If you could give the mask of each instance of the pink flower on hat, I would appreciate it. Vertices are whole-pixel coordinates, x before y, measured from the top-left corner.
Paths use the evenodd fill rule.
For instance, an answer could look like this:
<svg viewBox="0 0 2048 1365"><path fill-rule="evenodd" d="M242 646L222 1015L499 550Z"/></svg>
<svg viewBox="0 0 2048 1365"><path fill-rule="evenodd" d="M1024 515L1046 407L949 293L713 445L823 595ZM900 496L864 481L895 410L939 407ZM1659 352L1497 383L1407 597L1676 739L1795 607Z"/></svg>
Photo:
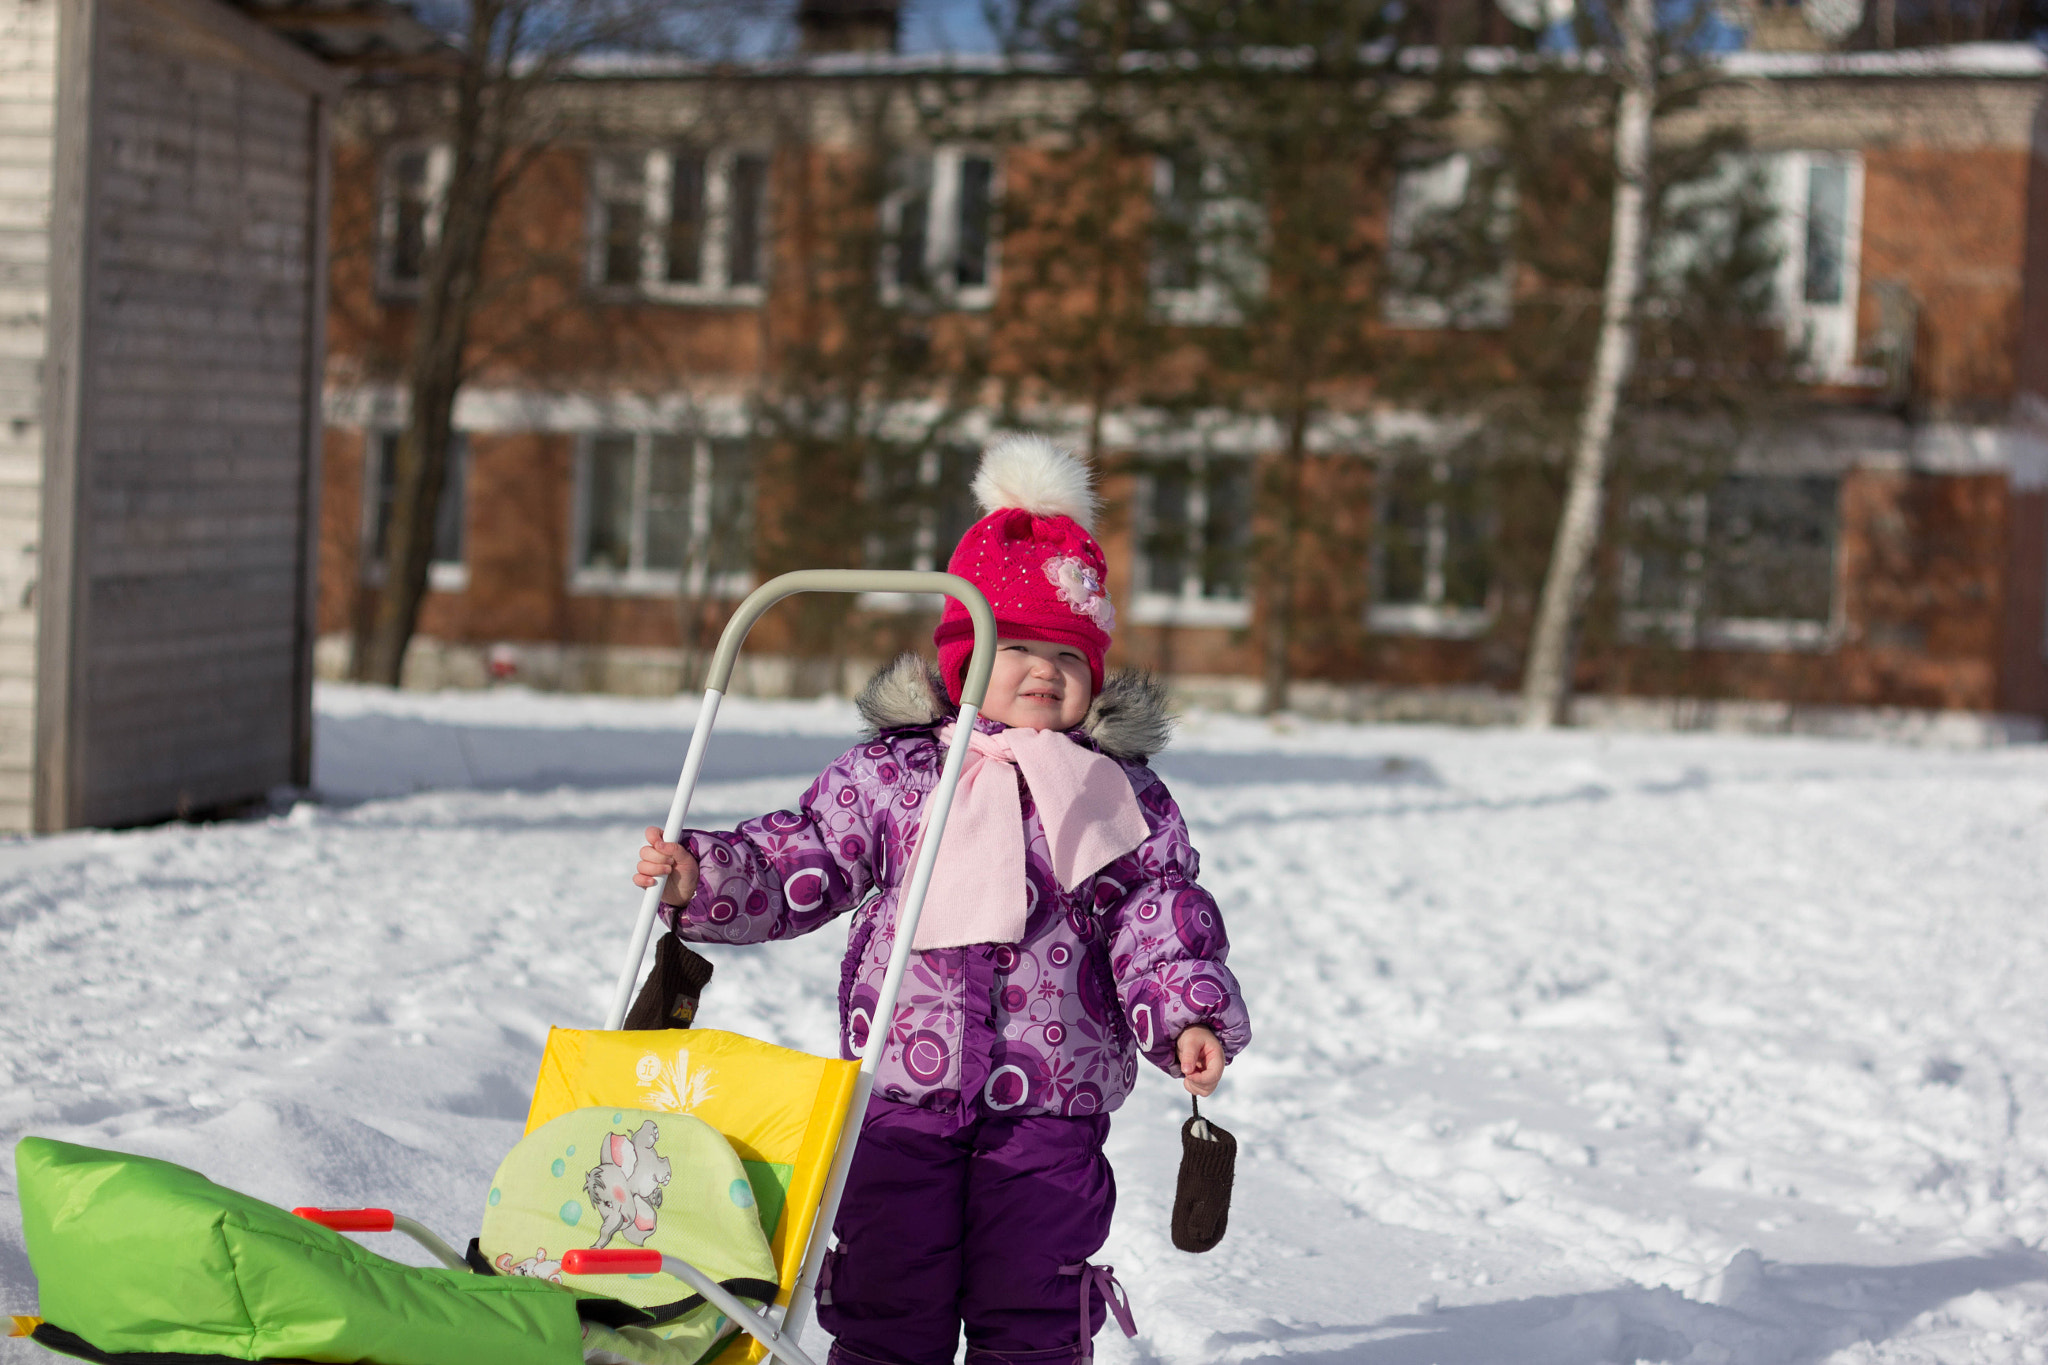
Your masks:
<svg viewBox="0 0 2048 1365"><path fill-rule="evenodd" d="M1105 586L1095 571L1079 558L1067 556L1047 559L1043 567L1047 578L1058 588L1060 597L1076 612L1090 619L1105 633L1114 633L1115 613Z"/></svg>
<svg viewBox="0 0 2048 1365"><path fill-rule="evenodd" d="M1106 588L1106 561L1091 528L1096 505L1091 472L1071 451L1035 434L999 437L985 449L972 489L986 515L965 532L947 569L973 582L989 599L1002 638L1047 640L1074 645L1088 657L1094 689L1099 691L1115 616ZM965 607L949 599L934 638L950 695L958 701L972 644L972 624Z"/></svg>

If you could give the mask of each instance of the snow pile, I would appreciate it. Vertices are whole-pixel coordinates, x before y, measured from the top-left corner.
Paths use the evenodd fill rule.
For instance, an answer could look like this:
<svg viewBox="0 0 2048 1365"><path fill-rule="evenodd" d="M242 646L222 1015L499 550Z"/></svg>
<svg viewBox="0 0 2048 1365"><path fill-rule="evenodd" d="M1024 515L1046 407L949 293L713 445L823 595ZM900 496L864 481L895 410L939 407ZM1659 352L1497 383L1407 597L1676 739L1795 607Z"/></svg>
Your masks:
<svg viewBox="0 0 2048 1365"><path fill-rule="evenodd" d="M1100 1338L1104 1361L1236 1362L1290 1356L1350 1365L1590 1365L1605 1362L2042 1365L2048 1310L2048 752L1939 753L1812 741L1369 728L1195 716L1160 766L1181 800L1232 929L1258 1037L1208 1109L1242 1146L1230 1237L1207 1257L1173 1252L1166 1231L1184 1094L1157 1076L1119 1113L1111 1142L1123 1198L1107 1260L1131 1289L1142 1336ZM636 898L625 877L640 828L663 812L696 704L492 693L419 697L334 687L319 694L322 804L253 823L72 835L0 845L1 1139L32 1132L170 1157L275 1202L390 1203L466 1239L491 1170L516 1137L545 1028L599 1017ZM793 798L854 725L844 705L752 703L724 714L694 819L724 824ZM806 1048L829 1046L840 937L830 931L762 950L720 950L703 1022ZM0 1163L0 1297L17 1312L33 1305L7 1163Z"/></svg>

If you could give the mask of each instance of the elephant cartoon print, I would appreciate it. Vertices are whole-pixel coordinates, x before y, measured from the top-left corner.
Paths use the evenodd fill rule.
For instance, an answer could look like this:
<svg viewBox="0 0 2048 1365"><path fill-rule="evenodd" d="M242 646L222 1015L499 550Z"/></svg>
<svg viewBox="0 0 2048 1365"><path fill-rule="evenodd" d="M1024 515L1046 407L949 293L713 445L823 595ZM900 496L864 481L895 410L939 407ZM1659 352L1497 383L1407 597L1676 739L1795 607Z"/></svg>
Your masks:
<svg viewBox="0 0 2048 1365"><path fill-rule="evenodd" d="M616 1235L637 1247L644 1245L655 1229L663 1192L671 1177L671 1163L654 1149L661 1135L653 1120L645 1120L632 1135L609 1133L600 1141L600 1162L587 1173L585 1187L591 1207L603 1217L595 1249L604 1249Z"/></svg>
<svg viewBox="0 0 2048 1365"><path fill-rule="evenodd" d="M560 1283L560 1260L548 1260L545 1247L536 1248L535 1256L516 1263L512 1259L510 1253L500 1253L493 1261L501 1275L529 1277L548 1280Z"/></svg>

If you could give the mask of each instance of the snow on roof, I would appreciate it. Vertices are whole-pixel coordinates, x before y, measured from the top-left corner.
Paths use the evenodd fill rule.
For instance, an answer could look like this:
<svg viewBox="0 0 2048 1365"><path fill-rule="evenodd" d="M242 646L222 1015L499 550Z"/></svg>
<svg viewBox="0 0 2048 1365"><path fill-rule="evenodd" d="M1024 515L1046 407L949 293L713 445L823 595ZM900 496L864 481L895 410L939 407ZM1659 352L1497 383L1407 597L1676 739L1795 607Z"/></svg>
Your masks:
<svg viewBox="0 0 2048 1365"><path fill-rule="evenodd" d="M1043 54L844 52L722 63L659 55L624 53L586 55L574 64L574 74L594 78L698 78L715 75L760 78L930 76L1055 76L1071 72L1063 61ZM1732 52L1711 58L1731 75L1755 79L1963 77L2028 80L2048 74L2048 52L2029 42L1985 42L1879 52ZM1599 54L1539 54L1511 48L1466 48L1458 54L1466 69L1479 75L1598 60ZM1404 71L1433 71L1441 58L1438 49L1425 46L1375 54ZM1126 63L1134 72L1175 66L1168 54L1132 54ZM1274 50L1262 65L1285 70L1296 53Z"/></svg>
<svg viewBox="0 0 2048 1365"><path fill-rule="evenodd" d="M413 5L385 0L232 0L239 8L270 30L334 65L370 70L435 61L455 55L442 36L420 20Z"/></svg>
<svg viewBox="0 0 2048 1365"><path fill-rule="evenodd" d="M2039 77L2048 73L2048 53L2030 43L1983 42L1933 48L1870 52L1778 52L1744 51L1727 54L1720 62L1731 74L1764 78L1966 76L2017 78Z"/></svg>

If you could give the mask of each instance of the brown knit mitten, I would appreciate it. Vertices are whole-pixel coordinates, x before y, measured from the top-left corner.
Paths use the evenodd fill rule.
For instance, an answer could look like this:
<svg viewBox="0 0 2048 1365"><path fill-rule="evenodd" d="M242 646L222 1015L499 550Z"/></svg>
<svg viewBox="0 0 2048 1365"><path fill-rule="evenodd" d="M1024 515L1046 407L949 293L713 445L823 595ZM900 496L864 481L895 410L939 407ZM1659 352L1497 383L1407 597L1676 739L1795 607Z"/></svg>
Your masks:
<svg viewBox="0 0 2048 1365"><path fill-rule="evenodd" d="M1182 1126L1182 1155L1172 1220L1172 1242L1179 1249L1190 1252L1206 1252L1221 1242L1226 1230L1237 1145L1232 1134L1200 1116L1199 1103L1192 1098L1193 1116Z"/></svg>
<svg viewBox="0 0 2048 1365"><path fill-rule="evenodd" d="M623 1023L624 1030L660 1029L686 1029L692 1026L701 993L714 973L713 964L687 946L671 930L657 942L654 966Z"/></svg>

